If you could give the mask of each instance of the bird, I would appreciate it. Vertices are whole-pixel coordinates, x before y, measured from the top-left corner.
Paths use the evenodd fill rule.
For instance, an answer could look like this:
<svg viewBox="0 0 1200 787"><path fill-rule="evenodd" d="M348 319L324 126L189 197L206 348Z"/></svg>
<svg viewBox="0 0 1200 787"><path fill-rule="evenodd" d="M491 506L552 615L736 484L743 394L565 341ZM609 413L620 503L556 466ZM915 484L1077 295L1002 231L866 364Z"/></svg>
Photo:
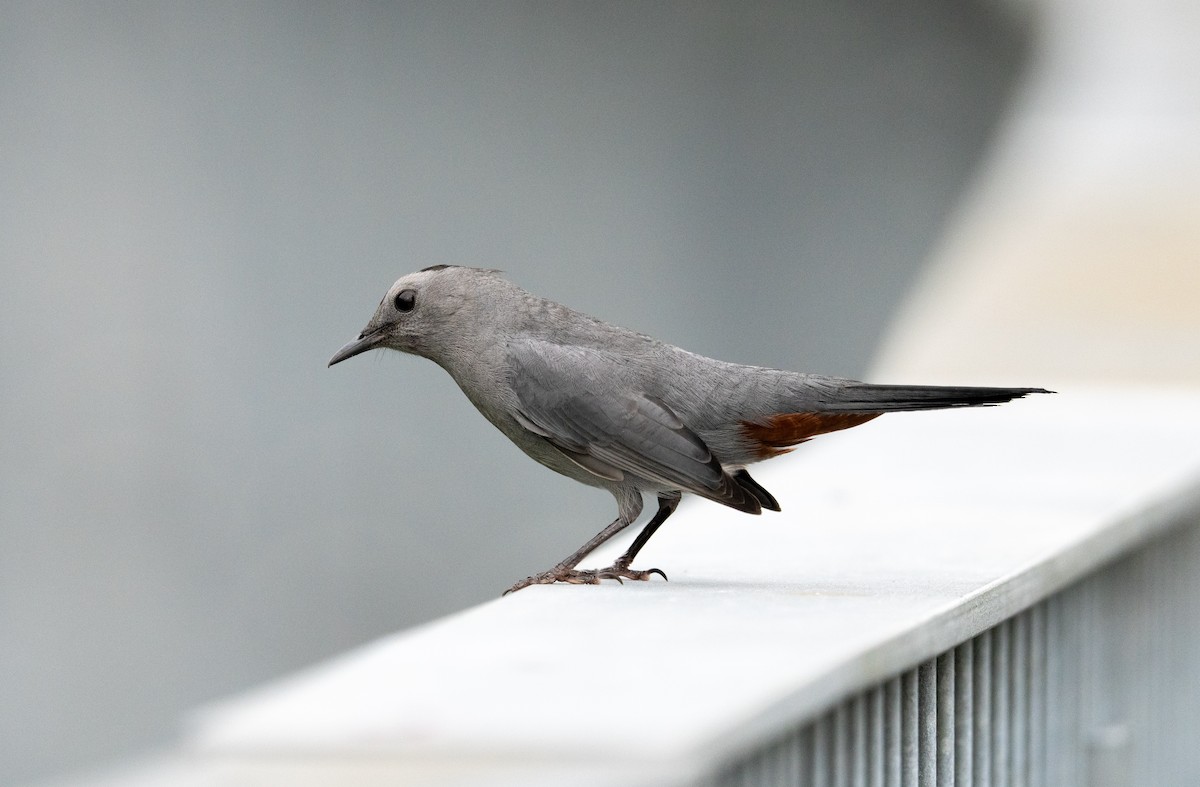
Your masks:
<svg viewBox="0 0 1200 787"><path fill-rule="evenodd" d="M1053 393L1042 388L889 385L726 362L692 353L644 334L616 326L524 290L493 269L437 264L403 276L390 287L360 334L332 355L328 367L370 350L386 348L427 358L446 370L479 412L528 456L548 468L584 484L608 490L616 500L618 517L556 566L514 583L505 594L543 583L599 584L603 579L630 580L668 579L660 568L632 569L635 557L688 493L749 514L781 510L777 499L748 473L747 466L778 456L819 435L857 426L890 412L996 405L1032 394ZM578 569L585 556L640 518L646 494L656 495L657 509L627 549L609 567Z"/></svg>

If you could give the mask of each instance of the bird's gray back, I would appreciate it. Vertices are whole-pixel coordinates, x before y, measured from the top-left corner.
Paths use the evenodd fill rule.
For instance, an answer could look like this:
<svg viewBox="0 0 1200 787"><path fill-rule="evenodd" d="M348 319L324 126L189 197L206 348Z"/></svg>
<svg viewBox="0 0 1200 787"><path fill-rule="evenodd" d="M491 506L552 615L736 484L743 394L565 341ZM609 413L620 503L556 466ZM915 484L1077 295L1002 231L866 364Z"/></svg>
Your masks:
<svg viewBox="0 0 1200 787"><path fill-rule="evenodd" d="M462 269L457 274L471 280L465 283L465 307L458 309L443 352L429 356L446 368L478 409L520 447L546 465L545 446L517 420L519 379L515 379L514 352L538 343L569 349L573 368L567 384L578 389L560 392L569 396L589 392L645 396L663 404L704 441L725 465L743 465L763 458L760 446L747 436L742 424L760 421L778 413L819 409L821 400L842 381L832 378L726 362L693 353L641 333L617 326L529 292L491 272Z"/></svg>

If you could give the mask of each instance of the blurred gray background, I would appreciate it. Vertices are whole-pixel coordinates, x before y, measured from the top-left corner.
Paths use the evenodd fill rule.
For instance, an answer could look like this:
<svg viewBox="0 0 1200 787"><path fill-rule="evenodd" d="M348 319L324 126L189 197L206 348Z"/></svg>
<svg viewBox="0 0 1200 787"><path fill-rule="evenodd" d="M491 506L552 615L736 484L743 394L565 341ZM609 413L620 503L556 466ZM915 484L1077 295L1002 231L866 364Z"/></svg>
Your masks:
<svg viewBox="0 0 1200 787"><path fill-rule="evenodd" d="M611 519L612 498L553 475L523 457L476 413L440 369L419 359L375 353L327 371L327 357L360 329L384 291L403 272L441 262L501 267L520 285L607 319L728 360L861 377L880 333L967 183L1021 69L1025 35L996 5L951 0L730 3L7 3L0 5L0 721L0 783L75 769L169 741L185 709L394 631L496 596L514 580L554 563Z"/></svg>

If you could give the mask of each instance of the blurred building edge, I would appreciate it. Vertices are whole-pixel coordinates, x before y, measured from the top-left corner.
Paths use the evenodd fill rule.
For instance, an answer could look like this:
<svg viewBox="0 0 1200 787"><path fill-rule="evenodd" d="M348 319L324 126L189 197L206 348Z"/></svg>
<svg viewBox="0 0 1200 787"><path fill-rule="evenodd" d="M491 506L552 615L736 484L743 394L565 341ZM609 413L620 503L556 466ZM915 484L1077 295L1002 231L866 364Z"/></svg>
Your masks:
<svg viewBox="0 0 1200 787"><path fill-rule="evenodd" d="M1056 386L1073 383L1200 384L1200 116L1200 6L1189 0L1048 0L1028 5L1036 38L1027 78L973 188L881 346L871 380L978 381Z"/></svg>

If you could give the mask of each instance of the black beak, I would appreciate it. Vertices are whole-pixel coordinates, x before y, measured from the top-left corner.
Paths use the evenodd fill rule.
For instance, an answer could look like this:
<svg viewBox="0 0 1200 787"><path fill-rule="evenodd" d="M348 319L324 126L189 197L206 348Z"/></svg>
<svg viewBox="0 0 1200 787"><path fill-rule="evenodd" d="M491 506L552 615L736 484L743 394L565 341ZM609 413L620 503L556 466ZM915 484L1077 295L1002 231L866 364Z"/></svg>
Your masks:
<svg viewBox="0 0 1200 787"><path fill-rule="evenodd" d="M352 357L372 349L377 346L382 337L378 330L369 332L364 331L357 339L348 343L336 352L329 361L327 367L331 366Z"/></svg>

